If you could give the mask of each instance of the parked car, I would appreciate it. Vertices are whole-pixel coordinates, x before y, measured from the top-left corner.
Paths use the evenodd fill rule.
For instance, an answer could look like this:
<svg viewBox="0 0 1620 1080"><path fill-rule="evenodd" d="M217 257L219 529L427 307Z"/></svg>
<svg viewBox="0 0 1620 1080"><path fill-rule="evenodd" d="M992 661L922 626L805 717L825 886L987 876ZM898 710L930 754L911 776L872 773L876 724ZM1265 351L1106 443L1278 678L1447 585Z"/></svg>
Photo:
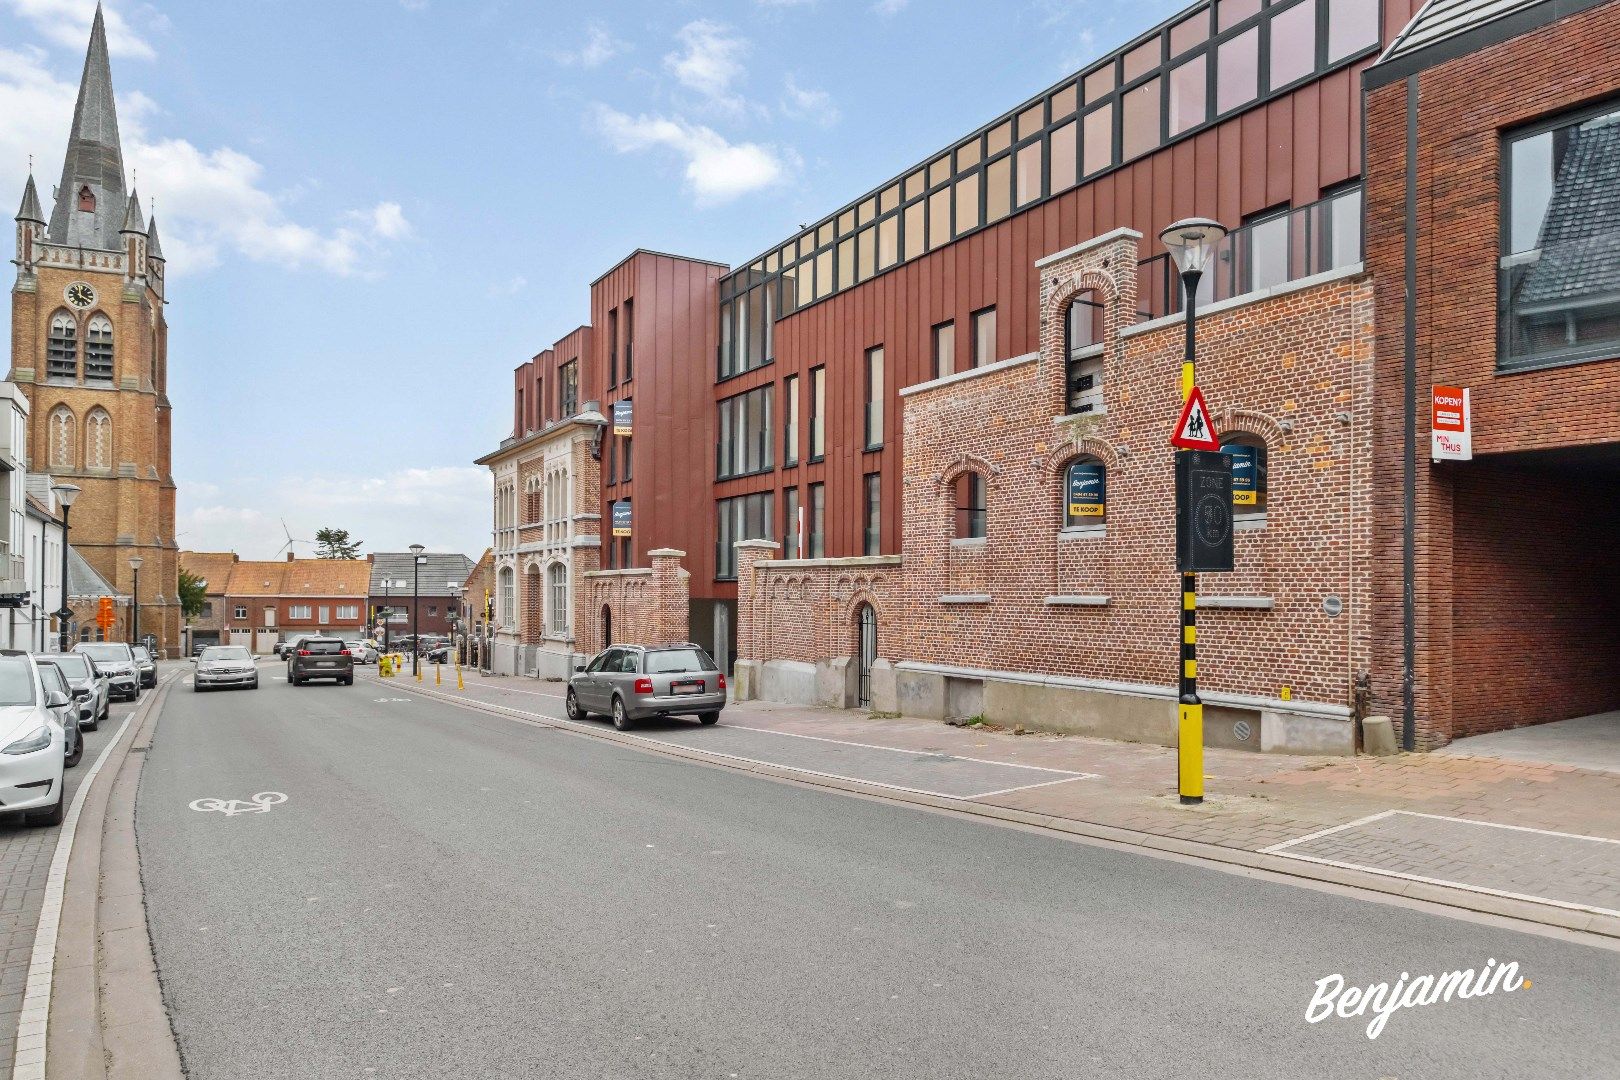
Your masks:
<svg viewBox="0 0 1620 1080"><path fill-rule="evenodd" d="M199 657L205 649L211 647L211 643L203 641L197 641L193 643L191 655L194 657Z"/></svg>
<svg viewBox="0 0 1620 1080"><path fill-rule="evenodd" d="M354 658L341 639L313 637L299 639L299 647L287 653L287 681L294 686L299 686L312 679L333 679L345 685L352 685L354 681Z"/></svg>
<svg viewBox="0 0 1620 1080"><path fill-rule="evenodd" d="M352 640L344 643L353 657L355 663L364 664L375 664L378 660L378 650L369 643L364 641Z"/></svg>
<svg viewBox="0 0 1620 1080"><path fill-rule="evenodd" d="M62 672L79 707L78 719L80 726L88 730L96 730L110 712L110 691L108 678L98 670L90 657L74 653L36 654L35 661L53 664Z"/></svg>
<svg viewBox="0 0 1620 1080"><path fill-rule="evenodd" d="M77 703L73 700L72 691L61 671L53 664L36 664L42 687L46 693L48 707L63 731L64 766L70 768L78 766L83 752L83 737L80 729ZM60 701L60 705L50 704Z"/></svg>
<svg viewBox="0 0 1620 1080"><path fill-rule="evenodd" d="M127 700L137 700L140 695L139 676L133 651L129 645L121 642L80 642L73 647L74 652L88 656L109 679L111 693Z"/></svg>
<svg viewBox="0 0 1620 1080"><path fill-rule="evenodd" d="M689 643L658 646L619 645L606 649L584 665L577 666L567 689L566 708L569 719L582 720L594 713L610 715L615 727L624 730L638 719L676 715L696 715L704 725L717 723L726 702L726 676L700 646Z"/></svg>
<svg viewBox="0 0 1620 1080"><path fill-rule="evenodd" d="M452 648L447 642L443 644L432 644L425 647L424 660L429 663L443 664L451 662Z"/></svg>
<svg viewBox="0 0 1620 1080"><path fill-rule="evenodd" d="M157 670L155 661L149 649L143 645L134 645L132 649L136 662L141 688L154 688L156 684L156 676Z"/></svg>
<svg viewBox="0 0 1620 1080"><path fill-rule="evenodd" d="M197 659L193 681L194 693L222 687L245 687L256 690L259 686L259 674L254 658L247 648L240 646L209 646Z"/></svg>
<svg viewBox="0 0 1620 1080"><path fill-rule="evenodd" d="M56 825L62 822L65 809L64 773L66 733L54 712L71 700L58 691L47 691L43 686L37 663L25 653L0 654L0 802L7 812L21 812L29 824Z"/></svg>

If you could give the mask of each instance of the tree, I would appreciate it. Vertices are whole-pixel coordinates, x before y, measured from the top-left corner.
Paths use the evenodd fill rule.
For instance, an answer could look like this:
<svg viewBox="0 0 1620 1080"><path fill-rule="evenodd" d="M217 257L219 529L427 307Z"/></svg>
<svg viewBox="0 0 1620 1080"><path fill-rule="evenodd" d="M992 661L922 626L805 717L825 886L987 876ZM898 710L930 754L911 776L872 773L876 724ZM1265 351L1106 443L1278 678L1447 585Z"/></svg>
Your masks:
<svg viewBox="0 0 1620 1080"><path fill-rule="evenodd" d="M201 614L205 602L207 582L182 568L179 572L179 592L183 616L188 622Z"/></svg>
<svg viewBox="0 0 1620 1080"><path fill-rule="evenodd" d="M321 559L336 560L350 560L357 559L362 542L350 539L350 534L347 530L328 527L318 530L315 536L317 546L317 557Z"/></svg>

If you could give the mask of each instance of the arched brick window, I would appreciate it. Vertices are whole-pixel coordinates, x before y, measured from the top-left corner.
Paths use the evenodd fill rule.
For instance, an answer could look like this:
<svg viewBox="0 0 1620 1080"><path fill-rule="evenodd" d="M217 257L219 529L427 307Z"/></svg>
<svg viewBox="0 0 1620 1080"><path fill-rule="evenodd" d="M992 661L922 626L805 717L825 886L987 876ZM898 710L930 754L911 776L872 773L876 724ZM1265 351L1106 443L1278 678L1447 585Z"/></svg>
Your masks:
<svg viewBox="0 0 1620 1080"><path fill-rule="evenodd" d="M86 419L85 447L86 465L90 468L111 468L113 452L112 431L112 421L105 409L98 406L91 410Z"/></svg>
<svg viewBox="0 0 1620 1080"><path fill-rule="evenodd" d="M77 322L71 314L64 310L53 315L48 337L47 362L46 376L51 379L77 380L78 364Z"/></svg>
<svg viewBox="0 0 1620 1080"><path fill-rule="evenodd" d="M500 625L510 628L516 625L515 583L515 573L512 567L503 567L498 573L498 604L497 615Z"/></svg>
<svg viewBox="0 0 1620 1080"><path fill-rule="evenodd" d="M106 316L98 313L88 321L85 344L85 380L111 384L114 377L114 349L112 324Z"/></svg>
<svg viewBox="0 0 1620 1080"><path fill-rule="evenodd" d="M77 460L76 447L77 433L75 416L67 406L59 405L51 414L48 421L49 461L52 468L72 469L76 467Z"/></svg>
<svg viewBox="0 0 1620 1080"><path fill-rule="evenodd" d="M1263 525L1266 518L1268 499L1268 454L1264 438L1245 432L1234 432L1222 437L1222 451L1233 458L1233 515L1235 520Z"/></svg>
<svg viewBox="0 0 1620 1080"><path fill-rule="evenodd" d="M568 581L566 564L554 563L547 569L547 585L549 596L550 618L550 632L555 636L567 635L569 623Z"/></svg>
<svg viewBox="0 0 1620 1080"><path fill-rule="evenodd" d="M954 504L954 539L981 539L987 535L987 499L985 478L981 473L970 470L959 474L953 482Z"/></svg>
<svg viewBox="0 0 1620 1080"><path fill-rule="evenodd" d="M1062 475L1063 483L1060 497L1063 501L1063 522L1065 529L1104 524L1106 520L1106 465L1100 460L1089 455L1070 460L1064 467Z"/></svg>

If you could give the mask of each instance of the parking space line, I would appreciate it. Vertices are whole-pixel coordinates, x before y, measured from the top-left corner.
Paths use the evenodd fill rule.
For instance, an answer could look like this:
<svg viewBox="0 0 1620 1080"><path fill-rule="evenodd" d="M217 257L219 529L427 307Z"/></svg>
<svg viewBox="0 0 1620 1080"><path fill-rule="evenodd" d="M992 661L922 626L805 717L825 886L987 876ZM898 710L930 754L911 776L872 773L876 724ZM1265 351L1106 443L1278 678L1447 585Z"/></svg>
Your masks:
<svg viewBox="0 0 1620 1080"><path fill-rule="evenodd" d="M1084 780L1101 779L1097 774L1083 773L1078 773L1060 779L1010 787L998 790L968 796L964 798L971 799L980 799L1038 788Z"/></svg>
<svg viewBox="0 0 1620 1080"><path fill-rule="evenodd" d="M863 748L911 754L928 753L932 751L869 744L847 740L732 724L726 724L728 728L851 746ZM1065 779L1083 778L1098 779L1098 774L964 756L945 752L948 757L955 760L1045 772L1065 774Z"/></svg>
<svg viewBox="0 0 1620 1080"><path fill-rule="evenodd" d="M1261 854L1279 854L1288 848L1320 838L1387 818L1399 812L1395 810L1388 810L1352 821L1318 830L1290 840L1260 849Z"/></svg>
<svg viewBox="0 0 1620 1080"><path fill-rule="evenodd" d="M627 732L615 732L624 738L655 746L698 750L707 756L824 778L844 780L869 786L961 801L968 801L1019 790L1082 779L1098 779L1094 774L1078 773L1055 780L1005 789L981 794L963 795L872 780L857 776L822 771L719 751ZM458 697L425 689L409 688L408 692L420 694L463 706L479 705L517 715L506 717L535 725L534 717L591 735L601 734L595 726L541 713L529 713L511 706L472 698ZM950 756L955 760L994 765L1012 765L1008 763ZM790 734L736 725L725 725L739 730L763 731L773 734ZM855 743L844 744L872 749L893 750L897 748ZM830 742L845 742L809 736L792 736ZM1028 769L1039 769L1034 766L1016 766ZM920 751L895 751L916 754Z"/></svg>

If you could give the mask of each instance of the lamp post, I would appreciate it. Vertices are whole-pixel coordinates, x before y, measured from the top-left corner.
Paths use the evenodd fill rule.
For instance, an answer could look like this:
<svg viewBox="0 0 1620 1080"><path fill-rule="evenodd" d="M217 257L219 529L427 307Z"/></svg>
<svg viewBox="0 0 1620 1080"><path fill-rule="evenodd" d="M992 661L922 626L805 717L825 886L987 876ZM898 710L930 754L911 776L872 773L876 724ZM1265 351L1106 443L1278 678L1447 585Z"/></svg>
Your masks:
<svg viewBox="0 0 1620 1080"><path fill-rule="evenodd" d="M418 675L421 652L419 624L419 573L425 547L419 544L409 546L413 556L413 603L412 612L413 660L413 675Z"/></svg>
<svg viewBox="0 0 1620 1080"><path fill-rule="evenodd" d="M59 625L59 652L69 651L69 621L71 617L68 588L69 511L81 490L78 486L71 484L54 484L52 490L62 508L63 533L62 537L61 606L56 613Z"/></svg>
<svg viewBox="0 0 1620 1080"><path fill-rule="evenodd" d="M383 578L385 604L383 606L382 618L383 626L383 653L389 652L391 608L388 602L390 595L390 587L393 581L388 578Z"/></svg>
<svg viewBox="0 0 1620 1080"><path fill-rule="evenodd" d="M1203 728L1202 705L1197 692L1196 644L1197 640L1197 573L1183 572L1181 581L1179 653L1181 658L1178 701L1178 791L1181 804L1200 804L1203 800ZM1185 350L1181 376L1181 392L1184 403L1195 387L1196 298L1198 287L1216 244L1226 236L1228 230L1218 222L1204 218L1191 218L1172 224L1160 233L1161 241L1170 252L1180 272L1186 316Z"/></svg>
<svg viewBox="0 0 1620 1080"><path fill-rule="evenodd" d="M137 645L141 643L139 628L139 571L143 564L143 560L140 556L130 557L129 564L133 572L132 620L131 645Z"/></svg>

